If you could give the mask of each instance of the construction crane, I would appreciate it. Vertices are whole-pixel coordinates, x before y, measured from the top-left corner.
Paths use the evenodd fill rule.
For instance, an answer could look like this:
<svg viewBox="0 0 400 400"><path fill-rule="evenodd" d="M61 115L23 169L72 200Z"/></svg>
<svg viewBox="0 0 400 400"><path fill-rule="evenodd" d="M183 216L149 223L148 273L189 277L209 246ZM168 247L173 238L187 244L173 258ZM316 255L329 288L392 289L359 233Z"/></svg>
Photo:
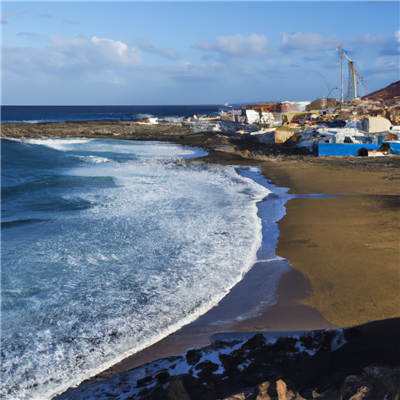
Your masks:
<svg viewBox="0 0 400 400"><path fill-rule="evenodd" d="M349 68L348 91L347 96L347 100L349 100L352 87L354 87L354 98L358 98L357 87L356 74L357 76L361 82L365 90L367 95L369 94L365 84L362 77L360 76L354 66L354 62L345 54L342 48L342 46L339 47L341 54L341 100L343 103L343 80L342 59L342 55L348 60Z"/></svg>

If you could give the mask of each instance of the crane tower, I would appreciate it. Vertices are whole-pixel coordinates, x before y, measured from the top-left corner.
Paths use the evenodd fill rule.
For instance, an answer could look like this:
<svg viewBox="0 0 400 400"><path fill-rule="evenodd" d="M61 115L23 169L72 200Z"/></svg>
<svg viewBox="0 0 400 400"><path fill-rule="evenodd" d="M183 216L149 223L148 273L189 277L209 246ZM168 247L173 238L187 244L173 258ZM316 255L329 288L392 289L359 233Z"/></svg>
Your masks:
<svg viewBox="0 0 400 400"><path fill-rule="evenodd" d="M356 75L358 77L362 84L365 90L367 95L369 94L365 84L362 77L358 73L354 66L354 62L345 54L341 46L340 45L341 59L341 101L343 101L343 81L342 54L348 61L349 71L348 80L347 97L347 101L349 101L351 97L355 99L359 97L358 95Z"/></svg>

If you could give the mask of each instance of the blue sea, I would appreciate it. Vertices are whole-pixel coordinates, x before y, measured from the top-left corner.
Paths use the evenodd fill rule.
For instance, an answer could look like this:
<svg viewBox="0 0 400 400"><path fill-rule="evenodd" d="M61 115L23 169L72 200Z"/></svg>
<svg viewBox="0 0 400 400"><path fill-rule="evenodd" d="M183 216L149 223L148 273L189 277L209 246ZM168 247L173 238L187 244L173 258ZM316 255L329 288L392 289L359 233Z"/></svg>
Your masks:
<svg viewBox="0 0 400 400"><path fill-rule="evenodd" d="M225 166L188 163L188 159L206 155L202 150L165 143L74 138L9 140L2 138L1 142L2 192L2 259L1 280L2 292L1 345L2 399L48 399L157 341L195 319L218 303L255 263L262 241L262 226L257 206L270 192L260 182L250 178L259 174L256 170ZM46 112L32 113L14 109L12 118L19 114L19 122L48 119L71 120L73 115L51 108ZM92 119L94 106L90 111L74 110L75 117ZM142 108L141 112L151 114L154 110ZM3 111L2 118L12 115Z"/></svg>
<svg viewBox="0 0 400 400"><path fill-rule="evenodd" d="M123 121L137 120L147 116L152 116L158 118L184 116L192 117L194 114L209 115L216 115L220 110L224 110L237 106L219 105L192 105L184 106L179 105L175 106L1 106L1 123L34 123L88 120L125 120Z"/></svg>

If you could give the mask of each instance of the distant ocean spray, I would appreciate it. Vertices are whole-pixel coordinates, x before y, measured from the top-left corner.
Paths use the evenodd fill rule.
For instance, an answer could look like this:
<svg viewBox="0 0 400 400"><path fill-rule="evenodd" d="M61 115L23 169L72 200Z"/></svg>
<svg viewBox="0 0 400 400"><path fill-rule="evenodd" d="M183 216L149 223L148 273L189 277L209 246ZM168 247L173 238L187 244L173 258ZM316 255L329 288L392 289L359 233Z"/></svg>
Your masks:
<svg viewBox="0 0 400 400"><path fill-rule="evenodd" d="M266 189L247 177L241 176L234 167L208 166L184 162L186 158L204 155L202 151L173 144L89 139L34 139L21 141L1 139L2 171L2 315L1 323L2 399L46 399L104 369L132 353L147 346L194 319L217 303L254 263L261 241L261 225L256 206L268 193ZM24 120L45 118L40 113L35 116L23 114Z"/></svg>

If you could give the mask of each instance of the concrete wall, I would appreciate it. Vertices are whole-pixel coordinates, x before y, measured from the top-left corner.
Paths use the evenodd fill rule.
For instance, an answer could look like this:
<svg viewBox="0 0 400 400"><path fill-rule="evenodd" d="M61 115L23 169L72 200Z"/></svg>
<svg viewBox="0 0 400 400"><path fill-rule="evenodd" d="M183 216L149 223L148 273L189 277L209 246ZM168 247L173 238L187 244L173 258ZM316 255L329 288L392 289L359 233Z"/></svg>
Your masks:
<svg viewBox="0 0 400 400"><path fill-rule="evenodd" d="M339 102L334 99L330 99L322 98L323 99L318 99L312 102L305 107L306 112L307 111L316 110L323 110L329 108L334 108L340 104L340 102Z"/></svg>
<svg viewBox="0 0 400 400"><path fill-rule="evenodd" d="M389 120L385 118L381 117L367 117L362 120L362 130L363 130L369 133L374 133L388 131L390 128L391 124Z"/></svg>

